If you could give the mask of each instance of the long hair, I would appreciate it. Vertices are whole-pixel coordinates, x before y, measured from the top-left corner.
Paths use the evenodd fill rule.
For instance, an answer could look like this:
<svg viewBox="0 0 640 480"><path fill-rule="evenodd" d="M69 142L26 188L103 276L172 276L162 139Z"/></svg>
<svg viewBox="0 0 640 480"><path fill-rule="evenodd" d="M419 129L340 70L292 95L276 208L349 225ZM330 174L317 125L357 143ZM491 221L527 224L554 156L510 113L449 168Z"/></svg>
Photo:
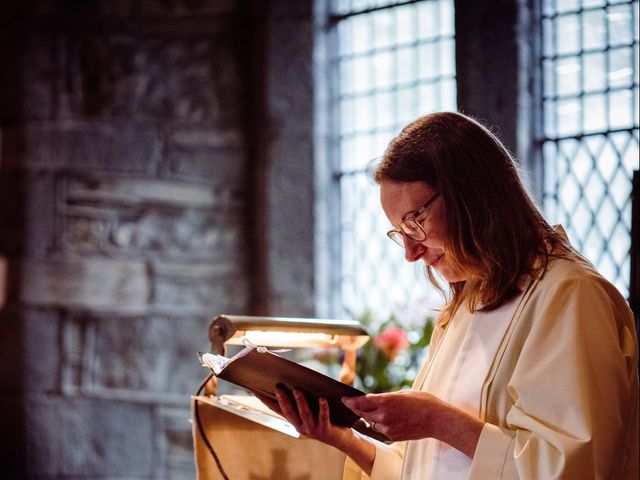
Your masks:
<svg viewBox="0 0 640 480"><path fill-rule="evenodd" d="M460 113L440 112L422 117L407 126L390 143L375 171L374 178L377 183L387 180L403 182L423 181L443 197L445 229L445 246L449 260L454 267L469 274L467 281L450 283L451 297L441 316L441 322L446 322L464 299L472 311L488 311L497 308L520 292L519 284L523 277L547 266L549 244L565 244L563 240L545 220L527 192L520 178L516 163L508 151L489 130L473 119ZM428 266L426 275L438 289L442 290Z"/></svg>

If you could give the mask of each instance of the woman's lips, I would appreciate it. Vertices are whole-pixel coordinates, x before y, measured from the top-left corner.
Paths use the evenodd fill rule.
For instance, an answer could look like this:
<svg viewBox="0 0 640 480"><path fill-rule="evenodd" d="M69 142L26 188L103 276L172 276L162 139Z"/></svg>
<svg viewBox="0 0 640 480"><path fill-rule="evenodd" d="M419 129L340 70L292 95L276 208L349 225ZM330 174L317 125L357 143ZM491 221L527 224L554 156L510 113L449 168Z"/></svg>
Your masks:
<svg viewBox="0 0 640 480"><path fill-rule="evenodd" d="M429 267L436 267L444 255L445 254L441 254L433 260L432 261L428 261L426 262Z"/></svg>

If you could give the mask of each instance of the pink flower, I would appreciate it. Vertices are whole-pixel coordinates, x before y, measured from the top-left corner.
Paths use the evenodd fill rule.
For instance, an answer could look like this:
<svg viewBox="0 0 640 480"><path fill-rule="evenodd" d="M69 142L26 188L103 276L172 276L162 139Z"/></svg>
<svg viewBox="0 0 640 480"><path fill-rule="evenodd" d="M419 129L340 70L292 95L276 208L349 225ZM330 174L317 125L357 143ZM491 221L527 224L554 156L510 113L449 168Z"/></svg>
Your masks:
<svg viewBox="0 0 640 480"><path fill-rule="evenodd" d="M392 360L402 351L408 348L409 344L406 333L404 330L398 327L392 327L387 329L374 338L374 345L378 347L383 353L387 357Z"/></svg>

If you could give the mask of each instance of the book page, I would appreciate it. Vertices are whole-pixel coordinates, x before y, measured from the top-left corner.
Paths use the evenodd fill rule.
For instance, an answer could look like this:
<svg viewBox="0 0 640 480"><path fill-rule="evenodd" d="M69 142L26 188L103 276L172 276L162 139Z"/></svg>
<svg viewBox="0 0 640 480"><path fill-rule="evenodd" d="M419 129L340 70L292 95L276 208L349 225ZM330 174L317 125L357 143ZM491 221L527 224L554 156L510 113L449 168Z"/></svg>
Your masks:
<svg viewBox="0 0 640 480"><path fill-rule="evenodd" d="M296 431L292 424L276 413L270 410L260 402L266 411L259 410L260 406L253 403L253 400L248 400L252 398L258 402L260 401L256 398L251 396L243 396L226 395L219 397L196 397L201 401L208 403L228 412L261 425L280 432L295 438L303 438L300 433ZM247 406L242 405L245 402Z"/></svg>
<svg viewBox="0 0 640 480"><path fill-rule="evenodd" d="M218 376L228 364L246 355L256 348L255 346L246 346L245 348L232 357L230 358L220 355L210 353L198 352L198 357L202 365L210 368Z"/></svg>
<svg viewBox="0 0 640 480"><path fill-rule="evenodd" d="M269 408L256 397L252 395L220 395L219 397L220 401L227 404L241 407L249 410L261 412L275 417L284 421L284 418L280 415Z"/></svg>

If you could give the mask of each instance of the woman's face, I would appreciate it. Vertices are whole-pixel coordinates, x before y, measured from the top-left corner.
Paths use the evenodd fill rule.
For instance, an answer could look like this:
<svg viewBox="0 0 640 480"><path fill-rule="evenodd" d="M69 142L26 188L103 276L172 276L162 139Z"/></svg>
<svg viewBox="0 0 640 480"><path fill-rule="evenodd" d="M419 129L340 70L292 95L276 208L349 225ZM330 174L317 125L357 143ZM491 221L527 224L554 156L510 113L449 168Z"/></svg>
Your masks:
<svg viewBox="0 0 640 480"><path fill-rule="evenodd" d="M426 233L426 238L422 241L416 241L404 235L405 255L406 260L410 262L422 260L429 266L437 270L441 276L451 283L466 280L466 275L451 265L444 245L445 235L444 209L442 196L438 196L433 203L416 218L417 223L421 225ZM437 193L424 182L400 182L385 180L380 183L380 195L382 208L394 228L398 228L404 219L412 215L418 210Z"/></svg>

